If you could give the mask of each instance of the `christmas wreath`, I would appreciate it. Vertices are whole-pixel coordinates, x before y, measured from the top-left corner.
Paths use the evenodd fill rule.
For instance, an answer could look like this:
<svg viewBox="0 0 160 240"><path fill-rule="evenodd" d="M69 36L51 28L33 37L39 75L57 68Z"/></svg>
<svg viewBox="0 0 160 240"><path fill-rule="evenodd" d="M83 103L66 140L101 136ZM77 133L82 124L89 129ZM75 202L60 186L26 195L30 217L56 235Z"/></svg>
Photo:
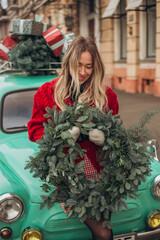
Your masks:
<svg viewBox="0 0 160 240"><path fill-rule="evenodd" d="M49 194L41 196L43 201L40 208L46 205L51 209L55 202L63 203L69 219L74 214L78 215L79 220L83 222L87 217L97 221L103 218L103 226L110 227L109 212L119 212L122 207L127 208L125 200L128 198L137 198L136 193L140 184L145 181L145 177L150 174L150 161L151 157L146 151L146 147L142 144L146 139L147 135L145 125L155 113L153 112L148 112L137 125L127 129L124 128L118 115L112 116L112 110L107 114L103 113L97 108L88 107L88 103L83 104L77 103L72 106L67 105L65 110L58 112L55 107L52 109L46 108L47 113L44 116L48 119L44 126L44 134L41 139L37 141L39 145L40 150L35 156L31 156L25 168L30 168L30 172L34 173L33 177L38 177L45 182L42 187L45 192L49 191ZM99 157L101 160L100 164L103 168L99 176L94 179L87 179L84 173L84 160L76 164L75 161L79 154L82 158L85 154L85 150L80 147L78 143L73 140L69 131L73 126L78 126L83 134L88 135L89 130L96 128L103 131L105 135L105 140L104 145L99 153ZM65 151L67 145L68 152Z"/></svg>

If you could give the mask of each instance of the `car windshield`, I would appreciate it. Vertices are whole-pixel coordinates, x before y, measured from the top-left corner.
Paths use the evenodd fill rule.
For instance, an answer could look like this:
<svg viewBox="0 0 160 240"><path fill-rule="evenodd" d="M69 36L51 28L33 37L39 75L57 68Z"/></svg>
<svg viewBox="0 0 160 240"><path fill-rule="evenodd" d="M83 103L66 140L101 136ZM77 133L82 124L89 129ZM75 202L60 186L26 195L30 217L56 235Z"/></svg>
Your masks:
<svg viewBox="0 0 160 240"><path fill-rule="evenodd" d="M2 125L3 130L7 132L23 131L27 129L27 124L28 122L31 118L33 103L33 97L37 90L27 90L22 91L18 91L7 94L4 98L3 104Z"/></svg>

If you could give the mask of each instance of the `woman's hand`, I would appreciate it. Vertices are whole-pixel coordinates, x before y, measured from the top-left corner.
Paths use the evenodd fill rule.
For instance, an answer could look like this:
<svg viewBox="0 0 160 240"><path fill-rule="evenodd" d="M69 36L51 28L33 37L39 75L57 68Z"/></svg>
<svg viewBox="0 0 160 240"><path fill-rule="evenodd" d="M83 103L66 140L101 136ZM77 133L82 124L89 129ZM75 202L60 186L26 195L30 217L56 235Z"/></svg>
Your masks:
<svg viewBox="0 0 160 240"><path fill-rule="evenodd" d="M89 140L93 142L95 144L99 146L103 146L104 144L105 137L103 131L96 129L92 129L94 130L89 131Z"/></svg>
<svg viewBox="0 0 160 240"><path fill-rule="evenodd" d="M77 140L80 135L80 128L75 126L73 126L72 129L67 130L71 133L73 139L76 141L77 141Z"/></svg>

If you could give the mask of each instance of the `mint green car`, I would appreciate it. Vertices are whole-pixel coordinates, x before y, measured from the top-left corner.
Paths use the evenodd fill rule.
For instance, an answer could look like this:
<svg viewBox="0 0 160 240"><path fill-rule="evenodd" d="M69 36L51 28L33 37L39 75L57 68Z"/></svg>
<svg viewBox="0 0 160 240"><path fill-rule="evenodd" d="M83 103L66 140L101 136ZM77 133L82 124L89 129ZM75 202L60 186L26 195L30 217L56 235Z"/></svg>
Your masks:
<svg viewBox="0 0 160 240"><path fill-rule="evenodd" d="M56 75L44 76L30 76L11 73L13 74L1 74L0 77L0 164L0 240L4 239L15 240L80 240L92 240L92 235L85 224L79 222L76 216L68 221L66 219L67 216L60 204L55 204L49 211L46 207L40 210L41 199L40 195L44 194L41 188L42 182L37 178L33 178L29 170L23 170L29 156L33 155L38 149L37 144L33 143L28 140L27 123L31 117L33 101L33 97L38 88L45 82L57 77ZM150 177L148 177L146 183L141 184L139 188L139 196L137 200L131 199L127 199L128 210L123 210L117 214L113 214L111 219L113 226L114 240L149 240L160 239L160 162L156 158L152 160L152 172Z"/></svg>

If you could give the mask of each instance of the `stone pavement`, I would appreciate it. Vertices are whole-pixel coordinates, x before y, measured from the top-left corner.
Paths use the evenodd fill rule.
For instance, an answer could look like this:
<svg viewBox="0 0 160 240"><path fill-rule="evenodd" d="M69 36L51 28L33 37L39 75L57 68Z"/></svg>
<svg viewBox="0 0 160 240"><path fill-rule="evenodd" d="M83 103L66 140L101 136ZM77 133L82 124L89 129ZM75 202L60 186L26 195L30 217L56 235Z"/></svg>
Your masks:
<svg viewBox="0 0 160 240"><path fill-rule="evenodd" d="M126 93L125 91L119 90L114 89L117 95L120 107L119 111L121 118L123 121L123 125L127 128L129 127L133 124L137 123L142 116L147 112L153 110L160 110L160 97L156 97L150 94L138 93L132 94L134 93ZM152 118L149 124L147 124L148 129L152 136L152 138L156 139L160 145L160 112ZM160 147L159 147L158 152L158 156L160 160Z"/></svg>

